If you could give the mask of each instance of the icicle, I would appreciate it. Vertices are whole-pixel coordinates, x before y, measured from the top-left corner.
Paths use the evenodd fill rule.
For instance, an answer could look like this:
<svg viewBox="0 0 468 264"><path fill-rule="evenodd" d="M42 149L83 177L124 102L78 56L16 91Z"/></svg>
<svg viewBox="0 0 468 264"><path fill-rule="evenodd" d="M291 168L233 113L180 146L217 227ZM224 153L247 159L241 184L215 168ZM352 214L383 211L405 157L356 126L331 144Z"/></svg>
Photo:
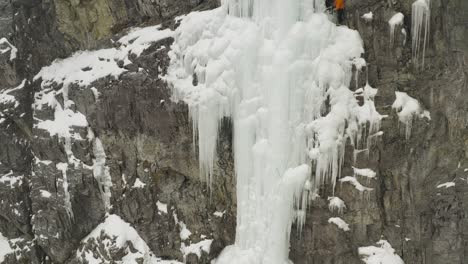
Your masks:
<svg viewBox="0 0 468 264"><path fill-rule="evenodd" d="M430 0L416 0L412 5L412 55L413 63L418 67L424 67L425 59L425 54L427 43L428 34L430 30ZM422 55L422 64L419 66L419 61L421 56ZM422 54L421 54L421 47L422 49ZM424 33L422 32L424 28Z"/></svg>
<svg viewBox="0 0 468 264"><path fill-rule="evenodd" d="M95 158L93 161L93 174L98 184L99 188L102 198L106 211L108 211L111 207L110 201L111 195L110 187L112 186L112 182L108 166L106 166L106 155L100 139L95 137L93 145L93 150Z"/></svg>
<svg viewBox="0 0 468 264"><path fill-rule="evenodd" d="M400 12L398 13L397 13L388 21L390 28L390 47L392 47L394 43L395 27L397 26L401 26L403 25L404 15Z"/></svg>
<svg viewBox="0 0 468 264"><path fill-rule="evenodd" d="M64 195L64 204L65 208L70 220L74 220L74 215L71 202L71 199L68 186L68 179L67 174L68 164L66 163L58 163L57 165L56 163L56 168L61 171L62 175L62 184Z"/></svg>

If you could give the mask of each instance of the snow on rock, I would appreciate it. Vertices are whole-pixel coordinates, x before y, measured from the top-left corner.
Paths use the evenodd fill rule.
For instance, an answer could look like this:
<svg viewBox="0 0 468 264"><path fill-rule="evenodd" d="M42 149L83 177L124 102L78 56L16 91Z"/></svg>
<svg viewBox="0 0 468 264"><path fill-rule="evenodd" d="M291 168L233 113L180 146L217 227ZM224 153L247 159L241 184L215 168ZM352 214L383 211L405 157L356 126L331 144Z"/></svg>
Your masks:
<svg viewBox="0 0 468 264"><path fill-rule="evenodd" d="M338 180L342 183L348 182L349 183L355 187L358 191L363 192L368 192L373 190L374 189L370 188L364 186L360 183L359 182L355 177L349 176L347 176L340 179Z"/></svg>
<svg viewBox="0 0 468 264"><path fill-rule="evenodd" d="M37 128L45 130L49 132L50 136L57 135L61 137L72 137L71 130L72 127L87 127L88 123L85 116L79 112L75 112L70 109L63 109L61 105L57 103L55 106L54 120L47 120L41 121L37 124ZM79 137L79 135L75 134L74 137Z"/></svg>
<svg viewBox="0 0 468 264"><path fill-rule="evenodd" d="M371 11L363 15L362 14L362 18L366 21L369 22L373 20L373 14Z"/></svg>
<svg viewBox="0 0 468 264"><path fill-rule="evenodd" d="M146 185L147 184L143 182L138 178L137 177L132 187L133 188L140 188L140 189L145 187Z"/></svg>
<svg viewBox="0 0 468 264"><path fill-rule="evenodd" d="M422 60L421 65L424 68L425 58L425 54L427 43L429 37L428 34L430 31L430 0L416 0L412 5L412 28L411 32L412 36L412 59L414 64L418 67L420 66L419 61Z"/></svg>
<svg viewBox="0 0 468 264"><path fill-rule="evenodd" d="M178 217L175 211L173 211L173 216L175 223L179 225L180 229L180 233L179 234L182 241L187 240L190 236L192 234L190 230L188 229L186 225L183 221L179 221Z"/></svg>
<svg viewBox="0 0 468 264"><path fill-rule="evenodd" d="M40 190L41 197L48 198L49 198L53 195L51 193L45 190Z"/></svg>
<svg viewBox="0 0 468 264"><path fill-rule="evenodd" d="M150 264L182 264L176 261L162 260L154 256L147 244L130 224L122 220L119 216L111 214L107 216L104 222L100 224L87 236L82 240L80 248L76 253L76 257L85 259L90 263L97 263L108 264L112 263L131 264L145 263ZM119 256L119 259L113 259L117 257L110 255L110 252L123 252L124 256Z"/></svg>
<svg viewBox="0 0 468 264"><path fill-rule="evenodd" d="M404 19L404 15L400 12L392 16L392 17L388 22L388 23L390 27L390 44L392 47L394 42L395 28L397 26L402 26L403 24Z"/></svg>
<svg viewBox="0 0 468 264"><path fill-rule="evenodd" d="M16 47L11 44L7 39L3 37L3 38L0 39L0 53L3 54L7 52L10 52L10 56L9 60L12 61L16 58L17 54L18 51Z"/></svg>
<svg viewBox="0 0 468 264"><path fill-rule="evenodd" d="M159 201L157 201L156 205L158 209L159 212L162 212L166 214L168 213L167 204L163 203Z"/></svg>
<svg viewBox="0 0 468 264"><path fill-rule="evenodd" d="M333 217L328 220L328 223L331 223L336 225L336 226L344 231L348 231L350 230L349 226L345 221L338 217Z"/></svg>
<svg viewBox="0 0 468 264"><path fill-rule="evenodd" d="M13 253L14 253L14 251L11 247L8 238L4 237L2 233L0 231L0 263L2 263L6 255Z"/></svg>
<svg viewBox="0 0 468 264"><path fill-rule="evenodd" d="M15 176L12 170L9 172L3 175L0 175L0 183L10 185L10 188L14 188L17 186L21 185L23 182L23 177L22 175L18 176Z"/></svg>
<svg viewBox="0 0 468 264"><path fill-rule="evenodd" d="M448 188L456 186L456 183L454 182L445 182L447 183L440 184L436 187L438 188Z"/></svg>
<svg viewBox="0 0 468 264"><path fill-rule="evenodd" d="M117 64L118 61L123 60L125 65L130 63L128 56L132 53L138 56L153 43L165 38L172 36L172 31L168 29L161 30L159 25L145 28L136 28L132 30L125 36L118 40L119 48L114 48L91 51L78 51L70 57L65 59L57 59L49 66L42 68L40 72L33 78L36 79L42 78L43 82L42 85L49 85L54 82L58 83L62 83L66 86L75 83L81 86L86 86L99 79L108 76L116 77L127 70L120 68Z"/></svg>
<svg viewBox="0 0 468 264"><path fill-rule="evenodd" d="M373 98L376 90L366 86L365 105L360 107L354 93L349 89L353 67L361 69L366 62L360 57L364 50L359 33L344 26L336 26L321 12L325 10L324 1L292 1L226 0L219 9L202 12L195 12L181 18L181 22L174 35L175 40L170 53L171 60L166 79L173 87L172 100L184 101L188 106L193 126L195 139L198 143L201 178L211 184L216 152L217 139L221 120L226 117L233 119L234 139L234 156L237 181L237 217L236 244L225 249L216 262L217 264L234 263L257 263L281 264L288 261L289 236L292 222L297 221L299 228L304 224L307 205L315 189L325 181L330 181L334 186L340 175L347 139L351 138L353 143L369 142L363 135L371 127L375 134L379 131L381 117L375 110ZM331 111L324 111L328 101ZM194 86L193 75L199 81ZM270 217L273 212L282 217ZM276 241L268 245L263 241ZM309 166L314 163L314 172Z"/></svg>
<svg viewBox="0 0 468 264"><path fill-rule="evenodd" d="M202 251L207 253L208 254L210 253L211 245L213 241L213 239L206 239L196 243L190 244L186 246L184 242L182 242L181 247L181 252L183 253L184 259L191 253L195 254L200 258L202 254Z"/></svg>
<svg viewBox="0 0 468 264"><path fill-rule="evenodd" d="M376 243L378 245L376 246L359 247L358 252L361 257L363 261L367 264L404 264L403 260L395 252L395 251L389 243L389 242L385 240L381 240Z"/></svg>
<svg viewBox="0 0 468 264"><path fill-rule="evenodd" d="M371 179L376 177L376 172L368 168L358 169L360 168L353 167L354 175L357 176L361 176L369 178L371 178Z"/></svg>
<svg viewBox="0 0 468 264"><path fill-rule="evenodd" d="M219 212L221 211L217 211L213 213L214 216L222 218L226 212L227 211Z"/></svg>
<svg viewBox="0 0 468 264"><path fill-rule="evenodd" d="M26 80L23 80L17 87L6 89L0 92L0 105L4 104L5 105L11 105L15 108L19 106L19 103L14 96L10 94L10 93L18 90L24 88L24 86L26 82Z"/></svg>
<svg viewBox="0 0 468 264"><path fill-rule="evenodd" d="M192 234L190 230L189 230L184 222L180 221L179 220L180 232L180 236L181 240L187 240L190 236Z"/></svg>
<svg viewBox="0 0 468 264"><path fill-rule="evenodd" d="M338 197L330 197L328 198L329 204L329 210L332 212L336 211L337 212L340 214L342 214L344 210L345 208L346 210L346 206L343 200Z"/></svg>
<svg viewBox="0 0 468 264"><path fill-rule="evenodd" d="M404 92L395 92L396 99L392 105L392 108L396 110L399 118L399 121L405 124L405 133L406 139L409 139L411 135L412 123L414 118L417 117L423 118L424 117L430 120L430 114L428 111L424 111L421 106L418 100L410 96Z"/></svg>

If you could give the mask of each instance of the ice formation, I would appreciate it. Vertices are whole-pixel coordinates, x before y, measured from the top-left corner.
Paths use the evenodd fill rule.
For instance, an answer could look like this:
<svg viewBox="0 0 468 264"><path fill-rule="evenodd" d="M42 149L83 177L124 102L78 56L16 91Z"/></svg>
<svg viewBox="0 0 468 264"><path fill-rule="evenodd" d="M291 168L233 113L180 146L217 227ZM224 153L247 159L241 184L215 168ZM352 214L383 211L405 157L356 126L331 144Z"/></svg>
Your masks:
<svg viewBox="0 0 468 264"><path fill-rule="evenodd" d="M395 28L397 26L402 26L403 24L404 19L404 15L400 12L392 16L392 18L388 21L390 28L390 46L393 46L394 42Z"/></svg>
<svg viewBox="0 0 468 264"><path fill-rule="evenodd" d="M111 193L110 189L112 185L112 180L110 175L109 168L106 164L106 155L101 141L99 138L95 138L93 144L93 151L94 155L93 166L93 175L97 182L99 187L103 202L107 212L111 207L110 199L111 197ZM88 132L91 134L93 132Z"/></svg>
<svg viewBox="0 0 468 264"><path fill-rule="evenodd" d="M345 208L346 210L346 206L343 200L338 197L330 197L328 198L329 204L329 210L332 212L336 211L337 212L340 214L342 214L344 210Z"/></svg>
<svg viewBox="0 0 468 264"><path fill-rule="evenodd" d="M382 116L377 113L373 101L377 90L368 85L356 93L349 89L353 67L359 70L366 64L360 57L363 52L362 40L357 32L330 22L323 12L325 1L239 0L225 0L220 8L211 11L191 13L183 18L175 33L175 41L170 54L171 62L166 79L173 86L173 100L181 100L187 103L198 145L201 176L211 183L216 159L216 146L221 120L228 118L232 119L234 130L234 155L237 180L237 227L235 244L226 248L216 261L217 264L236 263L251 264L280 264L289 263L289 238L292 223L296 220L300 229L305 220L307 204L321 183L329 181L334 185L340 174L346 142L350 142L356 148L367 148L371 138L379 132ZM362 98L362 104L358 105L357 96Z"/></svg>
<svg viewBox="0 0 468 264"><path fill-rule="evenodd" d="M427 110L423 110L418 100L410 96L404 92L395 92L396 99L392 105L392 108L396 110L399 118L399 121L405 125L405 133L406 139L410 139L411 133L412 125L414 118L418 117L422 118L424 117L430 120L430 114Z"/></svg>
<svg viewBox="0 0 468 264"><path fill-rule="evenodd" d="M430 30L430 0L416 0L412 5L412 51L413 63L417 66L419 66L419 60L422 59L421 66L424 67L425 59L425 54L428 38L428 34Z"/></svg>
<svg viewBox="0 0 468 264"><path fill-rule="evenodd" d="M349 231L350 229L348 224L342 219L338 217L333 217L328 220L328 223L331 223L336 225L336 226L344 231Z"/></svg>
<svg viewBox="0 0 468 264"><path fill-rule="evenodd" d="M342 183L349 183L355 187L356 189L362 193L363 192L369 192L373 190L372 188L366 187L361 184L355 177L349 176L348 176L341 178L339 181Z"/></svg>
<svg viewBox="0 0 468 264"><path fill-rule="evenodd" d="M373 20L373 14L370 10L370 12L366 13L363 15L362 14L362 18L366 21L369 22Z"/></svg>
<svg viewBox="0 0 468 264"><path fill-rule="evenodd" d="M445 182L447 183L440 184L436 187L438 188L448 188L456 186L456 183L454 182Z"/></svg>
<svg viewBox="0 0 468 264"><path fill-rule="evenodd" d="M369 178L375 178L377 174L376 173L376 172L368 168L358 169L360 168L353 167L354 174L358 176L361 176Z"/></svg>
<svg viewBox="0 0 468 264"><path fill-rule="evenodd" d="M367 264L404 264L404 263L400 256L397 255L392 247L388 241L384 240L381 240L376 243L379 246L374 246L360 247L358 251L361 256L363 261Z"/></svg>

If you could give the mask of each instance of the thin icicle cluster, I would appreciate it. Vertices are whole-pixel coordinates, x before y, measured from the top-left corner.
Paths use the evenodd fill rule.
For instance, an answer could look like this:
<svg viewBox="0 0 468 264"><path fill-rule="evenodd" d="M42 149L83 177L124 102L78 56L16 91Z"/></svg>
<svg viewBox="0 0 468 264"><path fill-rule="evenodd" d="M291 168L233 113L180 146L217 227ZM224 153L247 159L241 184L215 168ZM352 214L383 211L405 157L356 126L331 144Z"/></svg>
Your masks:
<svg viewBox="0 0 468 264"><path fill-rule="evenodd" d="M428 34L430 30L430 0L416 0L412 5L412 51L413 63L417 66L424 67L425 59L425 54L428 38ZM421 64L418 63L422 60Z"/></svg>
<svg viewBox="0 0 468 264"><path fill-rule="evenodd" d="M296 221L301 229L305 221L307 203L315 196L318 185L326 181L336 182L340 175L346 142L358 148L367 148L371 138L378 134L382 117L376 110L373 101L377 90L368 85L353 93L349 88L354 68L360 70L367 64L360 57L363 52L362 41L358 33L345 27L338 27L328 20L327 16L317 11L324 10L324 1L290 0L231 0L224 2L221 8L210 11L193 13L183 18L175 34L175 41L170 54L171 62L166 79L173 87L173 99L187 103L198 142L201 174L210 183L216 157L216 145L221 120L226 117L232 118L234 130L234 156L237 181L237 229L235 245L226 248L215 263L220 264L230 263L259 264L288 264L289 238L292 223Z"/></svg>

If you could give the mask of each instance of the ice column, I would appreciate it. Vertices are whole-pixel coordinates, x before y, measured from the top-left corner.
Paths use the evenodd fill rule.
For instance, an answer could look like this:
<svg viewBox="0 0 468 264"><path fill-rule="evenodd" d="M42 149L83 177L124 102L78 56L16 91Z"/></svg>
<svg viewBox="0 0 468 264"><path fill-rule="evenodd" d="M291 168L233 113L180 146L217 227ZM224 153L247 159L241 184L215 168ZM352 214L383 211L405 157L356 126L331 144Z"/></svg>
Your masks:
<svg viewBox="0 0 468 264"><path fill-rule="evenodd" d="M412 5L412 52L413 62L417 66L419 66L419 62L421 55L422 55L422 61L421 66L424 67L425 58L425 54L427 43L428 33L430 29L430 0L416 0ZM422 54L421 53L422 49Z"/></svg>

